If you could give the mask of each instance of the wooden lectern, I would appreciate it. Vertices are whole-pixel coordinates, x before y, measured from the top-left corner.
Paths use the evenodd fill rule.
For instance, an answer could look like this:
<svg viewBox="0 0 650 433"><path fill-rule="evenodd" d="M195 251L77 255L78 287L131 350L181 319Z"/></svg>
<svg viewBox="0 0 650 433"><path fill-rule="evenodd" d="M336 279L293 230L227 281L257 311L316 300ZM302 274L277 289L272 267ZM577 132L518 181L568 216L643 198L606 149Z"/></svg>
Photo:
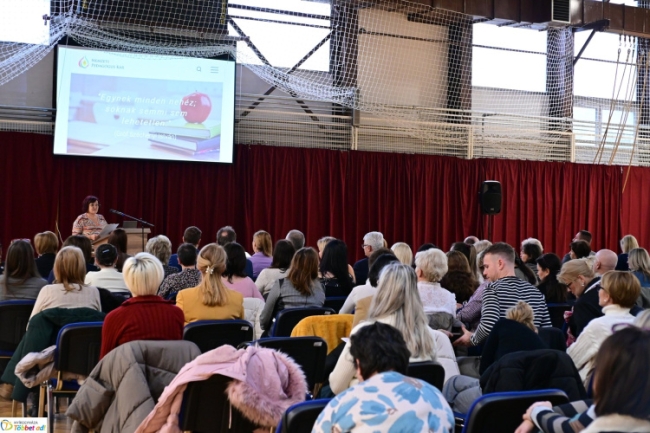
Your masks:
<svg viewBox="0 0 650 433"><path fill-rule="evenodd" d="M143 232L142 228L123 228L127 235L127 254L132 256L138 253L143 251L142 247L143 245ZM93 242L92 243L93 249L100 245L107 243L109 236L105 236ZM152 231L148 228L144 228L144 244L145 246L148 239L148 236Z"/></svg>

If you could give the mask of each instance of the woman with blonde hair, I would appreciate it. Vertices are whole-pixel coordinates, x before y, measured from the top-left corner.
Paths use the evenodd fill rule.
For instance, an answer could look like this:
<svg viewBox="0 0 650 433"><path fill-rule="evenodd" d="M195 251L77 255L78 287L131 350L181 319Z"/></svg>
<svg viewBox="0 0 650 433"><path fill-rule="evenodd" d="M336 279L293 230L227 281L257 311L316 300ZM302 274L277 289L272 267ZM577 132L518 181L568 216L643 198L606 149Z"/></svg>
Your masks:
<svg viewBox="0 0 650 433"><path fill-rule="evenodd" d="M618 255L618 259L617 264L615 270L621 271L625 271L630 270L628 264L628 256L630 251L636 248L640 248L637 239L633 235L629 234L623 237L620 241L620 246L622 253Z"/></svg>
<svg viewBox="0 0 650 433"><path fill-rule="evenodd" d="M37 298L30 318L42 311L51 308L90 308L101 312L101 305L99 292L96 287L85 285L86 265L85 258L80 248L72 246L66 246L60 250L56 257L53 269L55 279L53 284L44 286L40 291Z"/></svg>
<svg viewBox="0 0 650 433"><path fill-rule="evenodd" d="M38 271L43 278L47 278L52 270L58 249L59 245L58 239L54 233L50 231L46 231L41 233L36 234L34 238L34 248L38 257L35 260Z"/></svg>
<svg viewBox="0 0 650 433"><path fill-rule="evenodd" d="M600 287L599 278L595 277L592 267L588 263L587 259L575 259L564 263L557 277L558 281L566 285L568 289L577 299L571 313L565 316L569 327L569 336L568 340L569 345L577 338L590 321L603 315L602 308L599 304L598 297L598 292Z"/></svg>
<svg viewBox="0 0 650 433"><path fill-rule="evenodd" d="M324 289L318 278L318 255L312 247L305 247L298 250L293 257L287 277L277 280L270 291L264 308L260 316L260 324L262 329L269 330L276 313L286 308L311 307L322 307L325 300L325 294Z"/></svg>
<svg viewBox="0 0 650 433"><path fill-rule="evenodd" d="M404 264L393 263L388 265L382 270L376 294L369 309L367 321L359 323L351 332L353 336L360 328L376 322L387 323L401 332L411 355L409 362L433 360L439 361L445 369L445 380L459 373L454 353L449 338L444 334L428 327L427 320L417 288L417 277L412 267ZM350 343L347 342L329 379L330 386L334 394L338 394L357 382L356 368L350 357Z"/></svg>
<svg viewBox="0 0 650 433"><path fill-rule="evenodd" d="M402 264L411 265L413 264L413 254L412 250L409 245L403 242L399 242L392 245L391 249L395 255Z"/></svg>
<svg viewBox="0 0 650 433"><path fill-rule="evenodd" d="M244 319L243 295L226 287L221 278L226 269L227 255L223 248L215 243L206 244L200 251L197 260L197 269L202 273L202 279L198 286L179 291L176 298L176 304L184 313L185 324L200 320L213 320Z"/></svg>
<svg viewBox="0 0 650 433"><path fill-rule="evenodd" d="M630 250L628 260L629 268L640 283L642 288L650 288L650 256L645 248L635 248ZM646 305L642 308L648 308ZM642 290L642 295L645 293Z"/></svg>
<svg viewBox="0 0 650 433"><path fill-rule="evenodd" d="M252 246L254 254L250 258L253 268L253 279L257 278L261 271L269 267L272 263L273 246L270 234L266 231L260 230L255 233L253 237Z"/></svg>

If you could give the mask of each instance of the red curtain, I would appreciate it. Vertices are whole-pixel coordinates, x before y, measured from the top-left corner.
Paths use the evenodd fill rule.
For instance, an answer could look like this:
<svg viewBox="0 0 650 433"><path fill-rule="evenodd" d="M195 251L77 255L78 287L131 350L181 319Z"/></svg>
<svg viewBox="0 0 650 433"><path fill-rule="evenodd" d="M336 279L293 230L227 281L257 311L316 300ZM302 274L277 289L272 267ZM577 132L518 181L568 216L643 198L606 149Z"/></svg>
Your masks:
<svg viewBox="0 0 650 433"><path fill-rule="evenodd" d="M362 238L367 231L382 231L390 244L401 240L416 248L424 242L433 242L445 249L468 234L487 237L487 218L479 213L478 189L482 180L498 180L502 183L503 197L502 213L494 217L493 239L506 241L517 247L525 237L538 237L549 252L565 253L574 234L581 228L593 232L595 249L608 248L618 251L617 240L627 233L635 234L642 245L650 245L650 231L643 216L650 212L650 201L645 200L643 185L650 181L650 169L633 167L626 188L622 191L626 173L622 167L506 160L466 160L448 157L257 146L236 146L234 164L185 163L84 157L52 156L52 136L0 131L0 178L4 182L0 198L3 214L0 224L0 241L5 245L13 238L32 238L35 232L59 229L64 240L70 233L72 222L81 211L81 201L88 194L98 195L102 206L100 212L111 222L122 222L122 218L108 212L111 207L156 224L152 234L167 234L176 248L186 226L195 225L203 229L203 244L213 241L218 227L232 224L241 242L249 251L253 233L260 228L269 231L274 239L283 238L290 229L297 228L306 233L308 244L313 245L320 236L331 235L346 240L352 260L360 258Z"/></svg>

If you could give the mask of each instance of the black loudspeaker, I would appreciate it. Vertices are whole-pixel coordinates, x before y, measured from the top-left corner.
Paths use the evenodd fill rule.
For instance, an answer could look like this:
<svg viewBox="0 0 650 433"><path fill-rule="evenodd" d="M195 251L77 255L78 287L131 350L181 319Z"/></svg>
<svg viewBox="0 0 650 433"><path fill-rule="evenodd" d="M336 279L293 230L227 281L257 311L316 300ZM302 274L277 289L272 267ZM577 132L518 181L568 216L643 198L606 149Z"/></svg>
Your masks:
<svg viewBox="0 0 650 433"><path fill-rule="evenodd" d="M482 213L489 215L499 214L501 211L502 195L500 182L488 180L483 182L479 194L480 204Z"/></svg>

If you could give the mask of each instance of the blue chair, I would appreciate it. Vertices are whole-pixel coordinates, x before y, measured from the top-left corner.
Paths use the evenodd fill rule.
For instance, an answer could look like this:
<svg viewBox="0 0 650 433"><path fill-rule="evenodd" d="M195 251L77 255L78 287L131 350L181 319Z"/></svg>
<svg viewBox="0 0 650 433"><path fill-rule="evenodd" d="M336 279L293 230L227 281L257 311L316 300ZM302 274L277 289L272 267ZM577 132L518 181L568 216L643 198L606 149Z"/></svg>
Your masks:
<svg viewBox="0 0 650 433"><path fill-rule="evenodd" d="M281 310L277 315L273 326L270 333L270 337L289 337L294 327L304 318L317 315L324 315L337 314L332 308L316 307L309 307L307 308L289 308Z"/></svg>
<svg viewBox="0 0 650 433"><path fill-rule="evenodd" d="M324 304L325 309L326 308L330 308L337 312L341 310L342 307L347 299L347 296L338 296L336 297L326 297Z"/></svg>
<svg viewBox="0 0 650 433"><path fill-rule="evenodd" d="M553 406L569 403L567 395L563 391L556 389L540 390L516 392L509 392L486 394L475 400L466 416L466 421L462 433L491 433L512 432L521 424L523 415L532 404L539 401L550 401Z"/></svg>
<svg viewBox="0 0 650 433"><path fill-rule="evenodd" d="M276 430L276 433L310 433L319 415L327 405L331 399L319 399L299 403L291 406L285 412Z"/></svg>
<svg viewBox="0 0 650 433"><path fill-rule="evenodd" d="M43 417L44 403L48 406L48 428L51 433L54 431L54 396L72 396L78 391L79 387L76 382L64 382L63 373L71 373L83 376L88 376L99 361L100 356L102 331L103 322L80 322L67 325L61 328L57 337L54 359L54 366L58 373L57 378L43 383L40 388L39 405L39 417Z"/></svg>
<svg viewBox="0 0 650 433"><path fill-rule="evenodd" d="M205 320L191 323L185 326L183 333L183 340L190 341L196 344L203 354L207 352L223 345L230 345L237 348L241 343L253 340L254 327L251 323L245 320Z"/></svg>
<svg viewBox="0 0 650 433"><path fill-rule="evenodd" d="M34 300L12 300L0 302L0 359L11 359L11 358L26 332L27 325L35 302ZM16 402L12 401L12 417L16 417ZM26 406L22 403L22 408L23 416L26 416Z"/></svg>

